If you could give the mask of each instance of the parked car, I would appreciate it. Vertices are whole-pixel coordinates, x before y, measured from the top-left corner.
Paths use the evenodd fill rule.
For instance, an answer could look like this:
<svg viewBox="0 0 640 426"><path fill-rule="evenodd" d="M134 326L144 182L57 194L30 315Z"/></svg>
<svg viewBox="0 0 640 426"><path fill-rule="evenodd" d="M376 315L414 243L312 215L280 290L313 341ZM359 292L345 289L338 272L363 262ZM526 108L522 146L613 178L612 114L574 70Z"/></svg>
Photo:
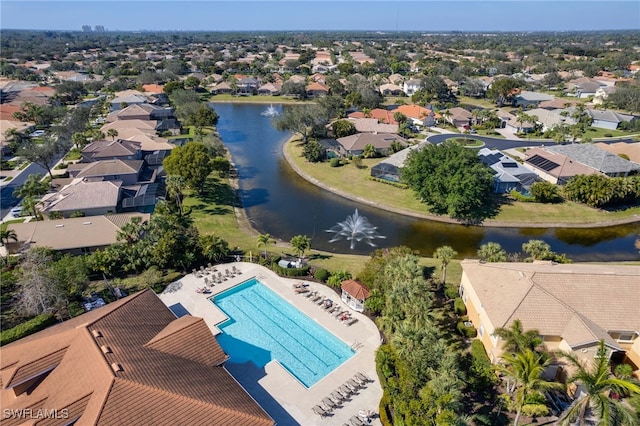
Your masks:
<svg viewBox="0 0 640 426"><path fill-rule="evenodd" d="M34 138L37 137L43 136L46 132L43 130L37 130L29 134L29 136Z"/></svg>
<svg viewBox="0 0 640 426"><path fill-rule="evenodd" d="M13 208L10 211L11 216L15 218L20 217L22 213L22 208L21 206L17 206Z"/></svg>

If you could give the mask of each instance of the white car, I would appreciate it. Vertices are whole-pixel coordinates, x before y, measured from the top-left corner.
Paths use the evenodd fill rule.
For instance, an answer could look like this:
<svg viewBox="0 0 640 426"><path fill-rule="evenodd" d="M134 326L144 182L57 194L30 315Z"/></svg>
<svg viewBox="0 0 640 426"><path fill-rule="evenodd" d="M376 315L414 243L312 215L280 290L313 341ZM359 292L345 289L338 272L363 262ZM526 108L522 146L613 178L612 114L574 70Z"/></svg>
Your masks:
<svg viewBox="0 0 640 426"><path fill-rule="evenodd" d="M39 137L44 135L45 133L45 131L43 130L37 130L28 135L31 137Z"/></svg>
<svg viewBox="0 0 640 426"><path fill-rule="evenodd" d="M10 214L15 218L20 217L22 213L22 207L20 206L16 206L10 210Z"/></svg>

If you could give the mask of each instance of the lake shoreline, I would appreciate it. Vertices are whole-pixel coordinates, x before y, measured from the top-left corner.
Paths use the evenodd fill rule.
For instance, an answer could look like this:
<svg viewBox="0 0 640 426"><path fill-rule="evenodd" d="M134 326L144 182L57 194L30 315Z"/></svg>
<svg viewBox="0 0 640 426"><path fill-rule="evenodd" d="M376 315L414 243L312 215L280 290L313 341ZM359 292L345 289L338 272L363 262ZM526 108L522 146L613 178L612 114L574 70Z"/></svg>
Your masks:
<svg viewBox="0 0 640 426"><path fill-rule="evenodd" d="M290 158L291 154L288 148L293 142L299 139L295 134L283 144L283 156L291 168L302 178L314 185L346 199L358 202L373 207L401 215L422 219L465 226L465 223L452 218L415 212L368 200L330 186L307 174ZM584 223L535 222L529 222L525 224L517 222L508 222L489 219L479 224L473 224L468 226L503 228L570 228L577 229L604 228L612 226L640 223L640 215L634 215L629 217L615 220Z"/></svg>

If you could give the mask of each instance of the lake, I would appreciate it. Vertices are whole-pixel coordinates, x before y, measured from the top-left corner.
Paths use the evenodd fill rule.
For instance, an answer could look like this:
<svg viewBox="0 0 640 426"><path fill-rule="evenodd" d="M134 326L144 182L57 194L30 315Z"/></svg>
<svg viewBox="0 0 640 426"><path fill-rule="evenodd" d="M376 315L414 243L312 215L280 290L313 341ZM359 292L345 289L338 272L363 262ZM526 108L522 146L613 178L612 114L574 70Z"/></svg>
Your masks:
<svg viewBox="0 0 640 426"><path fill-rule="evenodd" d="M575 261L591 261L640 260L640 256L633 244L640 233L640 224L635 224L593 229L497 228L456 225L409 217L389 212L348 200L318 188L297 175L284 159L282 148L290 133L276 131L271 124L271 118L260 114L269 107L263 104L210 103L220 116L218 130L238 170L240 190L243 205L252 224L260 233L268 233L281 241L289 241L293 236L301 234L312 238L312 248L332 252L362 254L369 254L374 248L361 241L351 250L347 241L328 242L335 235L327 231L339 222L343 221L357 209L385 238L373 240L378 247L405 245L419 251L421 255L431 256L435 249L443 245L450 245L459 253L458 257L473 257L480 245L491 241L499 243L508 253L521 252L521 244L531 239L541 239L547 242L555 252L564 253ZM277 110L282 111L283 105L273 105Z"/></svg>

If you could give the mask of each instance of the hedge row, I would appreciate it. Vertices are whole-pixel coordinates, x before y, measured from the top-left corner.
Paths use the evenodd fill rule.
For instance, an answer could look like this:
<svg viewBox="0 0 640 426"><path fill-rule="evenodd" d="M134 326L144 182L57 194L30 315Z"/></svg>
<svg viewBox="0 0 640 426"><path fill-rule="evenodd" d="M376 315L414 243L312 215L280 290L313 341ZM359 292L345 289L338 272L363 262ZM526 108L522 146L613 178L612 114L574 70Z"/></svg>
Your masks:
<svg viewBox="0 0 640 426"><path fill-rule="evenodd" d="M271 265L271 269L278 274L282 276L294 277L301 276L305 276L309 275L310 266L308 265L302 268L283 268L275 263Z"/></svg>
<svg viewBox="0 0 640 426"><path fill-rule="evenodd" d="M52 314L42 314L31 319L10 329L0 332L0 346L7 344L39 331L57 322L55 316Z"/></svg>
<svg viewBox="0 0 640 426"><path fill-rule="evenodd" d="M407 189L408 187L409 186L403 183L395 182L371 176L368 176L368 179L377 182L386 184L402 189Z"/></svg>
<svg viewBox="0 0 640 426"><path fill-rule="evenodd" d="M387 391L385 390L379 404L379 419L383 426L393 426L393 422L390 419L389 407L390 401L390 397Z"/></svg>

